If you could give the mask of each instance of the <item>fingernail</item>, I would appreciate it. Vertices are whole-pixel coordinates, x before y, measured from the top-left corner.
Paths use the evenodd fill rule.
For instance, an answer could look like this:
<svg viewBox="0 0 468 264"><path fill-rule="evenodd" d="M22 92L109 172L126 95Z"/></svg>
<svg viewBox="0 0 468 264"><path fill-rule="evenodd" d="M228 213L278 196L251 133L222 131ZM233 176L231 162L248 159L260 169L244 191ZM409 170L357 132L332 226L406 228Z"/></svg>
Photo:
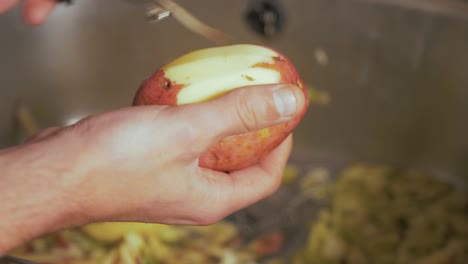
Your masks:
<svg viewBox="0 0 468 264"><path fill-rule="evenodd" d="M299 89L294 86L288 85L281 85L275 91L273 96L274 98L274 102L276 106L278 113L280 113L282 117L288 117L292 116L296 113L297 109L298 100L297 99L296 94L293 89Z"/></svg>

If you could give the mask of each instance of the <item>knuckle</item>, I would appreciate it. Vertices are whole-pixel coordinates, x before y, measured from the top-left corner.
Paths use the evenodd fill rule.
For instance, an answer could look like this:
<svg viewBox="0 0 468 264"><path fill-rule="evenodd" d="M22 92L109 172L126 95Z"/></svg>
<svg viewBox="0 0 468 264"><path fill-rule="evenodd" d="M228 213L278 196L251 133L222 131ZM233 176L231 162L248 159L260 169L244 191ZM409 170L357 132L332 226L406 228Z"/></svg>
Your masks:
<svg viewBox="0 0 468 264"><path fill-rule="evenodd" d="M261 194L262 199L266 197L268 197L276 193L279 189L281 185L282 177L279 175L269 175L268 179L266 180L264 184L264 188Z"/></svg>
<svg viewBox="0 0 468 264"><path fill-rule="evenodd" d="M268 195L271 195L277 192L281 185L281 183L282 177L278 176L280 177L275 177L275 179L274 179L272 184Z"/></svg>
<svg viewBox="0 0 468 264"><path fill-rule="evenodd" d="M69 134L75 137L82 138L80 139L90 140L96 136L94 135L99 135L103 127L110 127L103 124L105 120L103 120L99 114L98 115L86 117L75 123L65 128L65 131L68 131Z"/></svg>
<svg viewBox="0 0 468 264"><path fill-rule="evenodd" d="M70 126L73 130L77 131L80 133L86 133L92 130L93 125L94 121L97 118L94 116L89 116Z"/></svg>
<svg viewBox="0 0 468 264"><path fill-rule="evenodd" d="M275 173L271 175L270 174L268 187L267 191L267 195L270 195L275 193L280 188L282 181L283 172L281 171L282 172Z"/></svg>

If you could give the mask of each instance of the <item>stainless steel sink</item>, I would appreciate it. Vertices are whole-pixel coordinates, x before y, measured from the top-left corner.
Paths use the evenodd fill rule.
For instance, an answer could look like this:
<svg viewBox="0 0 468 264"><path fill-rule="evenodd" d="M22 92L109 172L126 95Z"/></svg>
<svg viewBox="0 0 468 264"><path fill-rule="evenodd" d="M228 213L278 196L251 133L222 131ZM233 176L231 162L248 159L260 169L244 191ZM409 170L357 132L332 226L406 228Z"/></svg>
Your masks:
<svg viewBox="0 0 468 264"><path fill-rule="evenodd" d="M255 43L274 46L291 58L308 84L330 95L332 101L326 105L313 105L295 134L295 147L292 159L308 161L345 161L364 160L428 168L457 181L468 178L468 7L463 1L383 0L285 0L286 26L281 33L269 40L251 30L244 21L245 1L181 0L180 3L204 21L219 28L234 37L234 43ZM1 85L0 108L0 148L17 144L17 130L14 125L14 107L16 100L21 99L29 105L42 127L69 124L89 114L130 105L134 93L143 79L169 60L194 49L213 46L209 41L193 34L170 18L156 24L147 23L141 6L130 1L106 0L81 0L72 5L59 7L46 24L33 28L25 26L20 18L18 9L0 17L0 81Z"/></svg>

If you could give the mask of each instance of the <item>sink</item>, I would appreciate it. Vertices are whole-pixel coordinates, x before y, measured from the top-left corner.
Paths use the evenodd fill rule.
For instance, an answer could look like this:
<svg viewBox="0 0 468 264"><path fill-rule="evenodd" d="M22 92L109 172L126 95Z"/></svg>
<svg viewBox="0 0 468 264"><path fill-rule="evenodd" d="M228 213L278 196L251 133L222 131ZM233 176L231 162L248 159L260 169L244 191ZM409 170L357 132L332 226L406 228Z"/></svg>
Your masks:
<svg viewBox="0 0 468 264"><path fill-rule="evenodd" d="M307 84L332 98L328 104L312 105L304 121L295 132L295 144L292 159L307 161L371 161L428 168L455 181L467 182L468 176L468 6L465 1L379 0L336 0L284 1L285 26L274 36L268 39L251 29L245 21L246 1L220 1L212 0L196 1L182 0L178 2L208 24L214 25L233 37L232 43L254 43L271 46L286 54L294 63ZM45 24L37 27L23 25L18 8L0 17L0 81L1 85L0 108L0 147L8 147L19 143L14 118L15 103L20 99L27 104L41 127L72 124L86 115L130 105L134 94L141 81L168 61L191 50L213 46L211 42L189 31L172 18L156 23L148 23L141 6L131 1L105 0L82 0L69 6L61 5Z"/></svg>

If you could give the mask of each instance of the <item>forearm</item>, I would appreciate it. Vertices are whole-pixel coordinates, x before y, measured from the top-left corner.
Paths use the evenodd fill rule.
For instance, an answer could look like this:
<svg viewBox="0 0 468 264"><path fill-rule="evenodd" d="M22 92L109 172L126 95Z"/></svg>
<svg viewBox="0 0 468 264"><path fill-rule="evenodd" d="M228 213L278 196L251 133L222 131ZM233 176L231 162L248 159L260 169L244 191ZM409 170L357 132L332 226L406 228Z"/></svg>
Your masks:
<svg viewBox="0 0 468 264"><path fill-rule="evenodd" d="M71 194L67 185L67 174L71 172L73 162L66 162L67 156L53 148L54 142L42 141L35 143L8 149L0 152L0 225L0 256L15 247L28 240L45 233L73 224L72 212L77 212L76 203L70 198Z"/></svg>

